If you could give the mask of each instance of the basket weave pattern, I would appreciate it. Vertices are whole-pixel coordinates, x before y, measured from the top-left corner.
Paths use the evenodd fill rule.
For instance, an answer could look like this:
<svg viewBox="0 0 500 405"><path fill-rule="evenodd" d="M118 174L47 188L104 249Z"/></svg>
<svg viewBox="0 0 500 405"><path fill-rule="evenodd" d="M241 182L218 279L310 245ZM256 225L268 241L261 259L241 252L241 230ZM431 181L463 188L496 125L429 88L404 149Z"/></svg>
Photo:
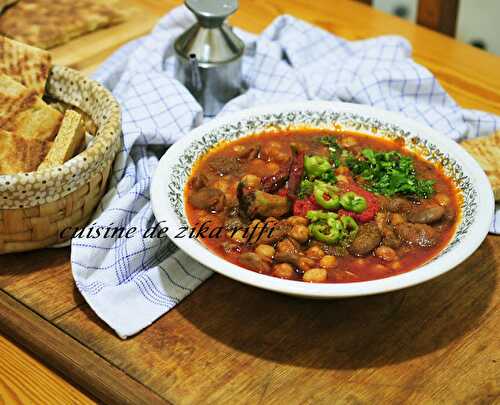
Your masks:
<svg viewBox="0 0 500 405"><path fill-rule="evenodd" d="M62 232L68 228L75 228L86 224L105 191L112 164L121 144L120 132L121 124L121 116L118 104L111 94L102 86L69 68L54 66L48 80L47 91L50 96L80 108L91 116L98 128L94 142L84 151L61 166L35 172L0 176L0 254L37 249L65 241L71 237L71 231Z"/></svg>

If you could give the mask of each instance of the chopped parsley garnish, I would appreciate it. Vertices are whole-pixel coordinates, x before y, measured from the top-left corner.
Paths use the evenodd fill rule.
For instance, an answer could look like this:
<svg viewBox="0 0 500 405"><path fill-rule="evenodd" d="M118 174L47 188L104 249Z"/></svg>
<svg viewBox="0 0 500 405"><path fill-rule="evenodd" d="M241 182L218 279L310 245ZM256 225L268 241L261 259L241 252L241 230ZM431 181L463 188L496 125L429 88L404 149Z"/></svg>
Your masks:
<svg viewBox="0 0 500 405"><path fill-rule="evenodd" d="M373 192L387 196L391 196L395 194L412 195L421 198L427 198L434 193L434 180L417 179L412 158L393 151L389 152L379 152L369 149L365 149L361 152L364 159L357 159L351 156L347 160L347 165L354 174L363 178L367 183L364 187Z"/></svg>
<svg viewBox="0 0 500 405"><path fill-rule="evenodd" d="M329 169L320 176L320 179L325 182L335 184L336 182L336 177L332 169Z"/></svg>
<svg viewBox="0 0 500 405"><path fill-rule="evenodd" d="M324 136L320 138L320 143L328 147L330 155L330 159L333 163L335 168L340 166L340 158L342 153L342 149L340 145L338 143L335 137L331 136Z"/></svg>
<svg viewBox="0 0 500 405"><path fill-rule="evenodd" d="M314 182L307 179L303 179L300 184L299 192L298 193L298 197L299 199L303 199L312 194L314 186Z"/></svg>

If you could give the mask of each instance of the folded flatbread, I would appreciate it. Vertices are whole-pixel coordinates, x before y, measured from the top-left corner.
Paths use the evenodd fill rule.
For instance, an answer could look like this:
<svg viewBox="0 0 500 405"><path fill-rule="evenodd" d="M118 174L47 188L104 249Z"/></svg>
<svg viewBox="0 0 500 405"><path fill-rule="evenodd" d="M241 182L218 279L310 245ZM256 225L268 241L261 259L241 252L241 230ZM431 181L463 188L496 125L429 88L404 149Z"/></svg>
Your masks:
<svg viewBox="0 0 500 405"><path fill-rule="evenodd" d="M500 133L476 138L462 142L461 144L478 162L485 172L492 186L495 196L495 200L500 201Z"/></svg>
<svg viewBox="0 0 500 405"><path fill-rule="evenodd" d="M50 147L51 142L37 140L35 139L28 139L0 129L0 175L36 171L40 163L46 155Z"/></svg>
<svg viewBox="0 0 500 405"><path fill-rule="evenodd" d="M30 90L18 82L5 75L0 75L0 128L6 131L10 132L28 139L33 139L41 141L48 141L53 139L57 132L63 115L58 111L46 104L37 94L34 90Z"/></svg>
<svg viewBox="0 0 500 405"><path fill-rule="evenodd" d="M47 155L39 167L39 169L45 169L61 165L75 155L76 152L84 139L85 133L84 121L78 112L68 109L66 111L57 135Z"/></svg>
<svg viewBox="0 0 500 405"><path fill-rule="evenodd" d="M25 43L46 49L65 43L74 38L103 27L123 21L123 14L117 10L112 1L98 0L22 0L7 9L0 18L0 33Z"/></svg>
<svg viewBox="0 0 500 405"><path fill-rule="evenodd" d="M12 40L0 35L0 73L7 75L26 86L28 89L35 90L38 95L44 95L45 87L51 64L51 57L49 52Z"/></svg>

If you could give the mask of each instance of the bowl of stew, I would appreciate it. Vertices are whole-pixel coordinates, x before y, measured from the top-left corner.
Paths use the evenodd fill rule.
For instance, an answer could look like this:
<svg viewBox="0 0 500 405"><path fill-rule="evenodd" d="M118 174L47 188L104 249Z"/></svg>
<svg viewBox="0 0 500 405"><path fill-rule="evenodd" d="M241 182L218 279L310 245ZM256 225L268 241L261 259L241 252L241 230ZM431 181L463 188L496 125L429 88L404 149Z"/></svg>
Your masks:
<svg viewBox="0 0 500 405"><path fill-rule="evenodd" d="M219 117L193 130L168 150L160 161L152 182L152 207L157 220L168 226L167 234L184 252L211 269L235 280L261 288L304 297L329 298L376 294L416 285L445 273L463 261L477 249L487 234L494 210L493 192L482 169L459 145L426 126L397 114L365 106L342 103L309 101L300 103L263 106Z"/></svg>

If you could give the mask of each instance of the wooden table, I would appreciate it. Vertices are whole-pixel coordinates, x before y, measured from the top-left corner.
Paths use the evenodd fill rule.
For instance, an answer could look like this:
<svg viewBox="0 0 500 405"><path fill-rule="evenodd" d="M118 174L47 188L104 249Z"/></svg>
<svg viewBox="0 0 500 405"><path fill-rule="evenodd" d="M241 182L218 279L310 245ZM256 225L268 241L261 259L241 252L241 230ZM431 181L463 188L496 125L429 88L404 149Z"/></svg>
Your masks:
<svg viewBox="0 0 500 405"><path fill-rule="evenodd" d="M478 251L458 268L437 279L417 287L380 296L332 301L311 301L292 298L246 286L215 275L173 310L134 338L122 341L98 319L77 291L70 275L69 249L47 250L0 257L0 331L88 393L107 403L198 403L202 402L319 403L403 403L490 403L500 401L499 288L500 238L489 235ZM458 102L465 107L482 109L500 114L500 58L348 0L326 1L296 0L240 0L240 10L232 19L232 23L250 31L259 32L279 14L289 13L349 39L360 39L382 34L402 34L412 43L416 60L429 68ZM39 402L86 402L91 400L6 340L0 339L0 398ZM127 23L83 37L54 50L55 61L90 73L119 45L147 32L159 17L180 1L168 0L124 1L138 10Z"/></svg>

